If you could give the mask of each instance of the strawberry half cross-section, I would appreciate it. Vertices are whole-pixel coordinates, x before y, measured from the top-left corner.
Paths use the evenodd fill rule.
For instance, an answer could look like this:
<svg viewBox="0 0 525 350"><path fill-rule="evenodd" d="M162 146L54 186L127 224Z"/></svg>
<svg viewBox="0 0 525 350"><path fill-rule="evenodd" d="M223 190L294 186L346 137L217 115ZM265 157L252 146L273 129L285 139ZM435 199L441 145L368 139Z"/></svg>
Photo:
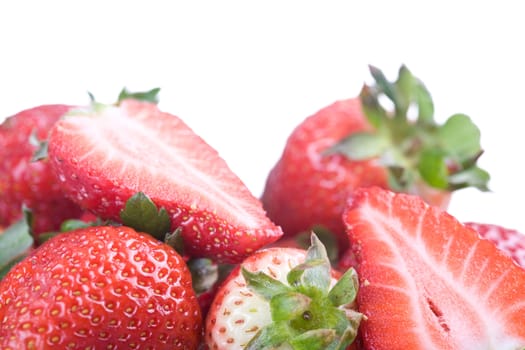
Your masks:
<svg viewBox="0 0 525 350"><path fill-rule="evenodd" d="M254 197L245 185L213 148L197 135L178 117L160 110L155 104L126 98L117 105L105 105L95 104L82 110L71 112L57 123L50 132L48 150L49 158L66 194L83 208L93 212L102 218L120 221L120 214L127 200L138 192L143 192L160 208L164 208L170 216L172 230L179 228L184 241L184 253L196 257L209 257L219 262L238 262L255 250L278 239L282 234L281 229L269 220L258 199Z"/></svg>
<svg viewBox="0 0 525 350"><path fill-rule="evenodd" d="M365 317L360 326L360 335L365 349L401 349L408 350L477 349L520 350L525 348L525 271L491 242L480 238L476 231L460 223L452 216L438 208L426 204L418 197L405 194L398 194L374 187L357 191L349 200L343 217L357 262L357 269L361 287L357 297L358 309Z"/></svg>

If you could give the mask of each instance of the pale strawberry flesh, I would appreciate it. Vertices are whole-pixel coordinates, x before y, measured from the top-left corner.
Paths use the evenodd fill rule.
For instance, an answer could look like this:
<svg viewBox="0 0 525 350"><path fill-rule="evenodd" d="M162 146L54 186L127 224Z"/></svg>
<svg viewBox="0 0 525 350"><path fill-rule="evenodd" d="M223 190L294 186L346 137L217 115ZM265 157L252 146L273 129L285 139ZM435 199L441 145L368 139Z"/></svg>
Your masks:
<svg viewBox="0 0 525 350"><path fill-rule="evenodd" d="M217 294L207 316L205 340L210 349L243 349L260 329L272 322L269 305L266 300L249 289L241 273L240 264L229 276ZM252 272L262 271L286 284L286 275L291 268L303 262L305 258L305 250L291 248L273 248L265 253L256 253L247 258L241 265Z"/></svg>
<svg viewBox="0 0 525 350"><path fill-rule="evenodd" d="M358 309L368 318L360 324L364 349L522 349L525 345L525 271L488 241L480 239L475 231L463 225L450 215L435 207L428 206L419 197L402 194L397 194L376 188L358 190L349 202L343 217L357 261L357 268L361 287L358 296Z"/></svg>
<svg viewBox="0 0 525 350"><path fill-rule="evenodd" d="M267 218L261 204L231 170L217 152L197 135L178 117L162 112L153 104L126 99L119 107L107 106L101 111L80 111L60 121L50 134L49 153L53 166L69 196L83 207L92 211L102 217L119 220L119 215L126 201L134 194L140 191L149 196L158 207L164 207L170 214L173 229L182 226L188 255L212 257L220 261L235 262L262 246L275 240L281 236L281 230Z"/></svg>

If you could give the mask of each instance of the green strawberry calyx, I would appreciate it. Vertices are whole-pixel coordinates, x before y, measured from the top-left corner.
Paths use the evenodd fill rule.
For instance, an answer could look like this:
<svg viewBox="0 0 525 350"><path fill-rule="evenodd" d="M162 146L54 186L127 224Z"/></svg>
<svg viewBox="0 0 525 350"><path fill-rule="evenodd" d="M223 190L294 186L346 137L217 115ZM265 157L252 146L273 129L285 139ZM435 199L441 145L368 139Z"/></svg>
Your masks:
<svg viewBox="0 0 525 350"><path fill-rule="evenodd" d="M32 229L33 223L33 216L31 211L27 208L23 208L23 215L21 219L15 222L5 229L0 235L0 279L3 278L12 267L26 256L34 242Z"/></svg>
<svg viewBox="0 0 525 350"><path fill-rule="evenodd" d="M363 315L351 308L355 300L358 290L358 279L355 270L351 268L332 286L331 267L325 248L313 232L311 238L311 245L307 252L305 262L291 269L287 276L287 284L281 282L262 272L251 272L242 266L241 271L247 283L248 288L269 302L271 314L272 323L260 329L244 349L274 349L278 347L298 350L307 349L344 349L353 342L357 334L357 330Z"/></svg>
<svg viewBox="0 0 525 350"><path fill-rule="evenodd" d="M446 191L452 191L468 187L474 187L482 191L488 191L489 174L476 164L483 151L480 145L480 130L466 114L454 114L441 125L434 120L434 105L430 94L424 84L403 65L399 70L397 80L390 82L379 68L370 65L370 71L375 83L370 85L364 84L360 93L362 108L369 123L374 131L354 133L327 150L327 154L340 153L353 160L378 159L388 170L390 187L394 190L407 192L419 183L423 183L433 188ZM384 107L388 103L391 108Z"/></svg>
<svg viewBox="0 0 525 350"><path fill-rule="evenodd" d="M160 88L154 88L150 90L137 92L133 92L124 87L120 92L117 98L117 101L111 104L102 103L97 101L92 93L88 91L88 95L91 103L88 106L73 108L69 111L65 113L65 116L76 115L102 115L105 110L112 107L115 108L120 105L123 100L130 99L157 104L159 103L159 96ZM48 145L47 140L42 140L38 139L34 131L30 136L29 141L36 149L32 156L31 161L38 161L46 159L48 155L47 149Z"/></svg>

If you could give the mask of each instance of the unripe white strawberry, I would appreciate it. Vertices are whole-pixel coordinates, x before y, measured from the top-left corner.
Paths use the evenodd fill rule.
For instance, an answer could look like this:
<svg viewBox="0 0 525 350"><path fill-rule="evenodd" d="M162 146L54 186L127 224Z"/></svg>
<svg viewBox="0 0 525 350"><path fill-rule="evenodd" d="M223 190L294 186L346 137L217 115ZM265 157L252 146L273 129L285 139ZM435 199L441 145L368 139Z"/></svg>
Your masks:
<svg viewBox="0 0 525 350"><path fill-rule="evenodd" d="M206 322L205 340L209 349L259 349L268 347L273 348L304 349L345 349L355 338L361 317L352 307L357 291L357 277L354 270L350 270L338 280L339 274L331 268L324 247L315 235L312 235L312 245L307 251L294 248L274 247L259 251L249 257L231 273L220 288L210 309Z"/></svg>

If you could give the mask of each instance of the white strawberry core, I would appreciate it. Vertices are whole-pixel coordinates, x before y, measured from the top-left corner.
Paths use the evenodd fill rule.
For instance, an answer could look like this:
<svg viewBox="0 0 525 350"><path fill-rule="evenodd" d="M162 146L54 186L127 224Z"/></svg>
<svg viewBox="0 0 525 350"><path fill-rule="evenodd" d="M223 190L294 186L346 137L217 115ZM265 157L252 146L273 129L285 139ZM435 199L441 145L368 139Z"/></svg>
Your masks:
<svg viewBox="0 0 525 350"><path fill-rule="evenodd" d="M493 301L501 285L508 282L506 270L496 276L487 276L493 267L490 256L484 256L483 245L491 243L479 240L464 250L457 251L465 247L455 241L463 238L453 234L448 234L449 239L439 246L435 245L433 234L440 235L440 232L424 232L424 220L434 220L428 206L426 214L408 220L409 224L403 222L395 215L378 210L372 205L364 205L360 210L360 214L364 221L370 224L375 239L379 240L378 245L385 246L385 254L379 263L382 271L391 275L390 281L374 284L376 290L388 290L392 297L408 305L409 321L407 331L415 334L417 339L421 339L421 349L434 350L443 349L444 343L452 349L482 349L515 350L524 346L524 339L514 339L505 328L506 318L513 309L524 305L495 305ZM408 207L407 216L412 213ZM390 299L384 303L392 303Z"/></svg>
<svg viewBox="0 0 525 350"><path fill-rule="evenodd" d="M228 167L225 161L181 120L174 116L159 111L155 108L139 107L132 105L130 101L124 101L120 107L106 106L98 116L96 112L87 113L79 112L61 123L61 132L71 138L82 140L75 143L74 147L83 147L76 150L77 157L76 161L80 164L92 162L98 167L111 173L112 178L147 194L170 198L196 209L205 208L234 224L249 228L257 228L267 223L262 206L241 181Z"/></svg>

